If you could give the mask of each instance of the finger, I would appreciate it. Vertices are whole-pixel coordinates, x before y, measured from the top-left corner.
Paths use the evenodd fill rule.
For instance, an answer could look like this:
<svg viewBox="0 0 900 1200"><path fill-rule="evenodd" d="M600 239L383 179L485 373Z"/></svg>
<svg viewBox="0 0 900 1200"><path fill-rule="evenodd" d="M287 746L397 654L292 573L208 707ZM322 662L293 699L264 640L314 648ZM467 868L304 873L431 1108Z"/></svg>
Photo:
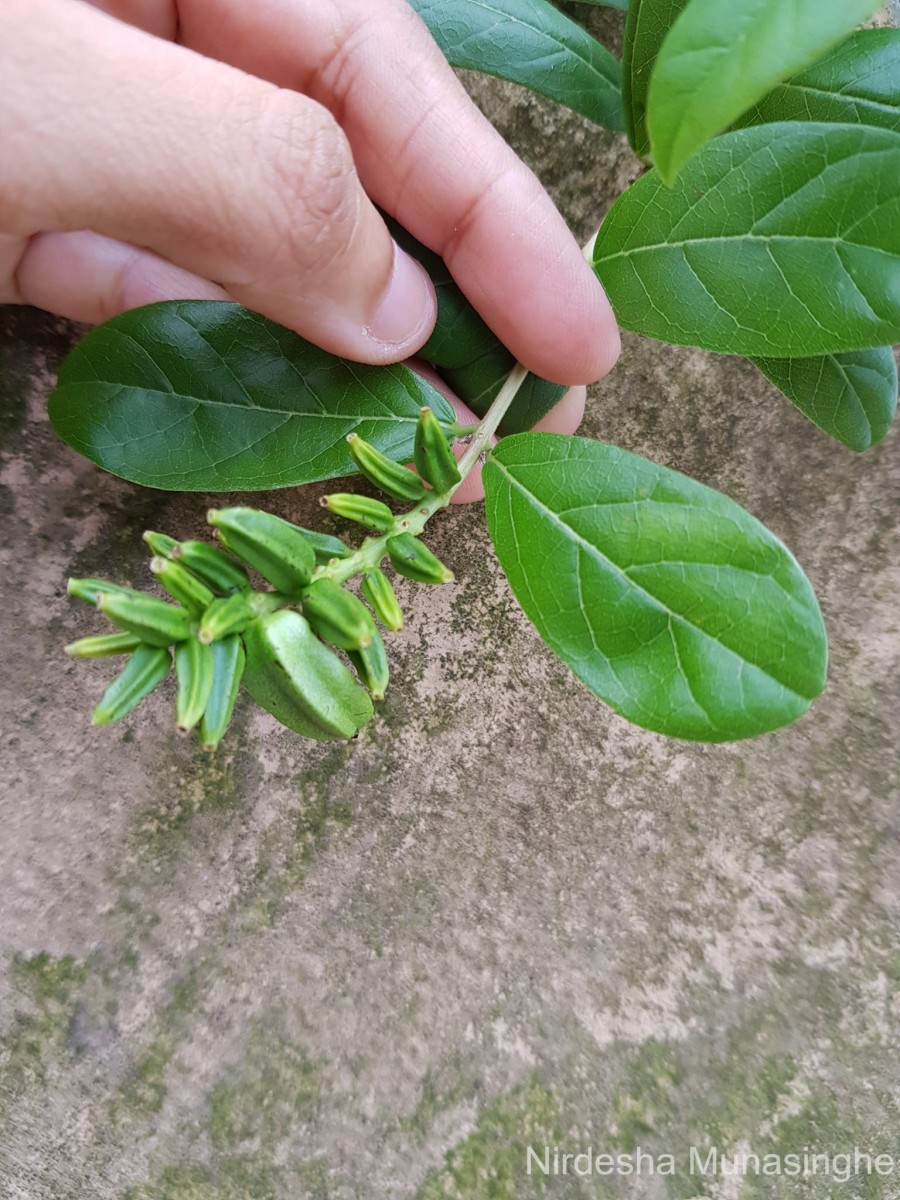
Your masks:
<svg viewBox="0 0 900 1200"><path fill-rule="evenodd" d="M549 432L570 435L575 433L583 420L588 389L582 386L570 389L563 397L532 429L536 432Z"/></svg>
<svg viewBox="0 0 900 1200"><path fill-rule="evenodd" d="M102 322L123 311L159 301L179 299L228 299L224 289L151 253L87 231L71 233L37 235L26 243L15 273L17 287L16 302L30 304L76 321L93 324Z"/></svg>
<svg viewBox="0 0 900 1200"><path fill-rule="evenodd" d="M7 0L0 8L0 44L14 44L0 98L0 141L4 151L4 187L0 195L0 229L25 237L44 231L94 230L114 240L144 247L198 277L215 281L232 297L289 326L327 350L374 364L404 358L427 338L435 317L435 297L426 273L396 246L356 176L349 146L333 117L319 104L129 27L90 7L65 0Z"/></svg>
<svg viewBox="0 0 900 1200"><path fill-rule="evenodd" d="M158 37L173 40L176 36L178 29L177 0L87 0L91 5L117 18Z"/></svg>
<svg viewBox="0 0 900 1200"><path fill-rule="evenodd" d="M285 86L305 89L333 111L350 140L360 175L369 193L413 234L444 257L463 290L501 340L533 371L554 381L572 384L588 382L608 372L618 356L619 339L611 309L598 280L541 185L470 102L421 22L403 0L343 0L342 4L323 5L320 0L263 0L253 5L236 0L181 0L181 37L191 45Z"/></svg>

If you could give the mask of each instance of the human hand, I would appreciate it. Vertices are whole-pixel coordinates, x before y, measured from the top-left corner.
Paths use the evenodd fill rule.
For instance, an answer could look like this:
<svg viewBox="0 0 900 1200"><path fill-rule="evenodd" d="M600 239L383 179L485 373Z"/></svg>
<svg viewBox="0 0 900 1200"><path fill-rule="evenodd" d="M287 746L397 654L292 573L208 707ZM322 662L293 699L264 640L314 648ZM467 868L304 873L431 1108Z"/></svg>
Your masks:
<svg viewBox="0 0 900 1200"><path fill-rule="evenodd" d="M540 184L469 101L423 25L403 0L259 0L251 5L233 0L5 0L0 15L4 84L0 103L0 303L30 303L78 320L97 323L127 308L168 298L232 298L280 322L332 352L367 363L398 362L426 341L436 315L433 290L424 270L394 245L375 202L445 259L461 287L501 340L531 370L558 383L581 384L607 373L618 353L618 333L603 290ZM568 396L543 426L569 432L577 425L584 391Z"/></svg>

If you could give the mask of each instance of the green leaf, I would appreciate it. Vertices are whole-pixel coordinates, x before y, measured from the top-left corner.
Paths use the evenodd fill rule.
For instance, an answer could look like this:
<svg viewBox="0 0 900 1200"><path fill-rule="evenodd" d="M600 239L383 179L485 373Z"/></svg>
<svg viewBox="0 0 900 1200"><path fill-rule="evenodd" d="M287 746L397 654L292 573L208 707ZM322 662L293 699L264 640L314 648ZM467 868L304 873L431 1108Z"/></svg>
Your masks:
<svg viewBox="0 0 900 1200"><path fill-rule="evenodd" d="M812 63L882 6L881 0L729 0L691 0L672 27L658 55L649 88L647 117L654 161L664 179L670 183L697 149L736 119L777 84Z"/></svg>
<svg viewBox="0 0 900 1200"><path fill-rule="evenodd" d="M740 118L739 126L794 120L867 124L900 132L900 29L885 29L860 30L840 45L826 58L775 88L754 107Z"/></svg>
<svg viewBox="0 0 900 1200"><path fill-rule="evenodd" d="M813 358L785 359L752 358L754 365L794 404L821 429L843 444L857 451L866 450L881 441L890 427L896 412L898 396L898 371L892 347L879 347L861 351Z"/></svg>
<svg viewBox="0 0 900 1200"><path fill-rule="evenodd" d="M515 357L498 342L479 358L461 368L443 370L441 374L452 389L479 416L484 416L515 364ZM532 374L528 374L500 425L498 432L502 436L531 429L539 421L561 400L568 390L566 386L552 383Z"/></svg>
<svg viewBox="0 0 900 1200"><path fill-rule="evenodd" d="M900 134L864 126L786 123L742 130L719 137L696 156L670 191L655 171L648 173L619 198L601 228L594 250L594 264L623 327L652 337L720 352L769 357L804 357L861 349L900 341Z"/></svg>
<svg viewBox="0 0 900 1200"><path fill-rule="evenodd" d="M677 737L716 742L754 736L798 719L824 687L828 648L822 619L812 588L789 551L767 529L728 498L681 475L614 447L582 439L548 434L524 434L503 440L492 452L484 469L487 521L499 559L520 604L545 641L587 687L619 713L644 728Z"/></svg>
<svg viewBox="0 0 900 1200"><path fill-rule="evenodd" d="M619 62L588 33L545 0L409 0L428 26L438 45L452 66L481 71L528 87L615 131L625 128L621 97L621 71Z"/></svg>
<svg viewBox="0 0 900 1200"><path fill-rule="evenodd" d="M629 0L576 0L576 2L598 6L604 6L617 8L623 10L627 10L629 6Z"/></svg>
<svg viewBox="0 0 900 1200"><path fill-rule="evenodd" d="M647 98L653 66L669 30L689 0L632 0L627 12L623 53L623 100L626 128L631 146L642 159L649 160L650 141L647 129Z"/></svg>
<svg viewBox="0 0 900 1200"><path fill-rule="evenodd" d="M418 410L427 403L445 424L455 420L451 405L431 386L403 366L373 367L346 362L308 343L294 333L234 303L202 301L163 302L124 313L92 331L64 360L50 403L50 419L61 438L107 471L142 485L163 489L215 491L256 490L290 486L354 473L356 468L344 441L354 431L397 461L411 461Z"/></svg>

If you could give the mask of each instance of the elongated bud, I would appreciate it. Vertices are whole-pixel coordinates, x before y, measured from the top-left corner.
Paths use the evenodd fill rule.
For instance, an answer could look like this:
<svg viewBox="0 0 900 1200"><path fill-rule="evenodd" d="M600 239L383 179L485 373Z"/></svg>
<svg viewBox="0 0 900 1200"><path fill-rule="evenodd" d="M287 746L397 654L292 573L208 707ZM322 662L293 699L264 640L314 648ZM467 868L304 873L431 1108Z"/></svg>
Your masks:
<svg viewBox="0 0 900 1200"><path fill-rule="evenodd" d="M169 555L172 549L178 544L177 539L173 538L168 535L147 529L142 536L154 555L161 557L165 557Z"/></svg>
<svg viewBox="0 0 900 1200"><path fill-rule="evenodd" d="M214 593L203 582L174 560L154 556L150 564L151 571L168 594L196 616L200 616L215 599Z"/></svg>
<svg viewBox="0 0 900 1200"><path fill-rule="evenodd" d="M200 725L200 740L205 749L214 750L220 742L230 723L239 689L245 663L245 651L240 637L235 634L213 643L211 647L213 658L213 683Z"/></svg>
<svg viewBox="0 0 900 1200"><path fill-rule="evenodd" d="M330 579L322 577L302 593L303 614L314 631L325 640L345 650L366 648L378 634L373 618L361 600Z"/></svg>
<svg viewBox="0 0 900 1200"><path fill-rule="evenodd" d="M387 550L391 563L400 574L416 582L431 584L445 583L453 580L454 575L419 539L410 534L406 533L387 539Z"/></svg>
<svg viewBox="0 0 900 1200"><path fill-rule="evenodd" d="M224 545L252 567L279 591L290 594L296 594L309 583L316 564L314 550L297 527L274 515L247 507L235 507L221 510L209 510L208 520L217 530Z"/></svg>
<svg viewBox="0 0 900 1200"><path fill-rule="evenodd" d="M177 685L176 718L179 732L186 733L193 729L202 718L212 689L214 665L212 647L192 637L176 645L174 656Z"/></svg>
<svg viewBox="0 0 900 1200"><path fill-rule="evenodd" d="M384 626L393 632L400 632L403 627L403 617L399 602L388 578L378 567L363 574L360 583L361 592L374 611L377 618Z"/></svg>
<svg viewBox="0 0 900 1200"><path fill-rule="evenodd" d="M319 740L350 739L370 720L373 710L370 698L337 656L316 637L307 621L297 612L285 609L253 622L242 635L247 656L243 681L254 700L285 725L301 735Z"/></svg>
<svg viewBox="0 0 900 1200"><path fill-rule="evenodd" d="M92 714L92 724L97 725L106 725L122 719L159 685L169 672L172 658L166 649L141 644L134 652L123 669L108 687Z"/></svg>
<svg viewBox="0 0 900 1200"><path fill-rule="evenodd" d="M341 539L318 531L310 530L298 526L307 540L313 548L317 564L325 565L333 559L343 559L348 557L354 552Z"/></svg>
<svg viewBox="0 0 900 1200"><path fill-rule="evenodd" d="M390 532L395 526L395 516L388 506L376 499L349 493L334 493L320 498L320 505L340 516L363 525L369 530L380 533Z"/></svg>
<svg viewBox="0 0 900 1200"><path fill-rule="evenodd" d="M443 494L460 482L461 478L457 463L448 443L447 436L440 425L432 410L428 406L421 408L415 434L415 464L419 473L432 487L438 493Z"/></svg>
<svg viewBox="0 0 900 1200"><path fill-rule="evenodd" d="M70 578L67 583L67 593L95 606L100 595L114 593L135 596L144 594L131 588L95 578Z"/></svg>
<svg viewBox="0 0 900 1200"><path fill-rule="evenodd" d="M421 479L411 471L388 458L373 446L352 432L346 438L352 456L361 473L386 494L395 499L415 501L423 498L427 493Z"/></svg>
<svg viewBox="0 0 900 1200"><path fill-rule="evenodd" d="M375 700L383 700L389 681L389 671L386 652L383 640L377 631L369 647L359 650L348 650L347 654L361 681Z"/></svg>
<svg viewBox="0 0 900 1200"><path fill-rule="evenodd" d="M140 637L131 633L123 632L105 635L86 637L73 642L65 647L65 653L70 657L84 659L91 659L131 653L141 645Z"/></svg>
<svg viewBox="0 0 900 1200"><path fill-rule="evenodd" d="M140 637L143 642L156 647L166 647L173 643L185 640L191 633L191 618L186 609L174 606L154 597L139 593L124 595L113 593L101 593L97 600L97 608L119 627Z"/></svg>
<svg viewBox="0 0 900 1200"><path fill-rule="evenodd" d="M241 631L258 615L247 593L239 592L226 597L216 599L211 603L202 616L197 638L206 645Z"/></svg>
<svg viewBox="0 0 900 1200"><path fill-rule="evenodd" d="M246 570L232 556L205 542L196 539L178 543L168 552L168 557L180 563L217 594L228 595L250 588L250 580Z"/></svg>

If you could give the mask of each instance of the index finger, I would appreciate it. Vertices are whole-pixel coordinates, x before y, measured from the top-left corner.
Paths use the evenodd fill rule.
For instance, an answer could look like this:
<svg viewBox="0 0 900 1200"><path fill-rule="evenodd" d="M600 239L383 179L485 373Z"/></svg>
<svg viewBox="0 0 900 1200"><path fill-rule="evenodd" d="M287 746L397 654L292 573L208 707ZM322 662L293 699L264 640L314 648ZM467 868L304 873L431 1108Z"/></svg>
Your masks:
<svg viewBox="0 0 900 1200"><path fill-rule="evenodd" d="M607 373L618 357L619 339L612 311L601 286L543 187L471 102L415 12L402 0L345 0L337 5L315 0L263 0L249 7L240 0L181 0L181 38L190 46L284 86L304 91L331 110L350 141L359 174L369 194L424 243L444 257L462 289L500 339L530 370L557 383L587 383Z"/></svg>

